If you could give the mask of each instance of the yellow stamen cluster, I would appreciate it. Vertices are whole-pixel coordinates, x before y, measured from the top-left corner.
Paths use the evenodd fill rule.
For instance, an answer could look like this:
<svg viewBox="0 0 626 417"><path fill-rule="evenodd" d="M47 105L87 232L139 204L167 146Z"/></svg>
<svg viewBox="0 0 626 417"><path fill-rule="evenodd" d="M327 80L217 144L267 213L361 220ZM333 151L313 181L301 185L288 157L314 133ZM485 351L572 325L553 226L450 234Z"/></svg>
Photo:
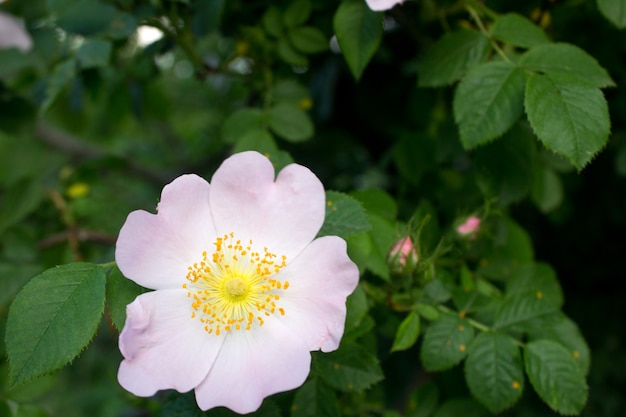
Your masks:
<svg viewBox="0 0 626 417"><path fill-rule="evenodd" d="M290 282L277 280L273 277L286 265L286 256L277 256L265 247L262 252L254 249L253 241L249 239L248 244L243 244L241 240L235 239L234 233L230 233L216 239L214 252L210 254L204 251L200 262L188 267L187 282L183 284L183 288L187 289L192 309L191 318L198 318L207 333L218 336L224 332L230 332L236 330L249 330L255 326L263 326L265 317L277 312L281 315L285 315L285 310L277 305L280 298L279 293L288 289Z"/></svg>

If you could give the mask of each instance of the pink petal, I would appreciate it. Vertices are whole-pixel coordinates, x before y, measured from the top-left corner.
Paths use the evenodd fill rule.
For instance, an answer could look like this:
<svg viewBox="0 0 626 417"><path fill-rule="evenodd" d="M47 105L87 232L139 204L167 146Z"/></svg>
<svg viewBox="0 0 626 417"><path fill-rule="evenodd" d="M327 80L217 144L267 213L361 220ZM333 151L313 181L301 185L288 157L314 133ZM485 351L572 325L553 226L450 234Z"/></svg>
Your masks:
<svg viewBox="0 0 626 417"><path fill-rule="evenodd" d="M32 49L32 40L29 34L20 24L16 18L8 14L0 12L0 49L16 48L24 52L26 52Z"/></svg>
<svg viewBox="0 0 626 417"><path fill-rule="evenodd" d="M400 4L405 0L366 0L367 3L371 10L376 11L382 11L387 10L393 8L396 4Z"/></svg>
<svg viewBox="0 0 626 417"><path fill-rule="evenodd" d="M274 253L287 256L287 262L294 258L315 236L321 227L325 214L325 196L323 186L320 181L308 168L295 164L289 165L282 170L274 183L274 168L267 158L256 152L243 152L228 158L213 175L211 186L211 207L218 233L223 234L235 232L238 238L243 240L252 239L256 245L264 246Z"/></svg>
<svg viewBox="0 0 626 417"><path fill-rule="evenodd" d="M269 316L263 327L248 332L241 331L228 334L218 357L205 380L195 390L196 400L200 408L204 410L219 406L225 406L238 413L243 414L253 412L259 408L264 398L275 393L290 390L303 384L309 372L311 359L309 351L300 338L285 327L275 317Z"/></svg>
<svg viewBox="0 0 626 417"><path fill-rule="evenodd" d="M281 319L289 329L304 339L310 351L321 349L326 352L336 350L344 331L346 311L346 297L353 292L358 283L359 275L358 268L349 258L346 252L346 242L335 236L326 236L315 240L295 259L290 263L277 275L277 279L289 282L289 286L280 300L280 306L284 308L286 314Z"/></svg>
<svg viewBox="0 0 626 417"><path fill-rule="evenodd" d="M208 335L203 329L199 321L190 317L191 309L186 290L162 290L142 294L127 306L127 319L119 340L119 347L124 358L118 372L118 381L125 389L138 396L150 396L163 389L174 389L180 392L186 392L198 385L206 376L220 349L224 339Z"/></svg>
<svg viewBox="0 0 626 417"><path fill-rule="evenodd" d="M203 179L195 175L183 175L164 187L156 215L140 210L130 213L120 232L116 246L116 261L123 274L144 287L155 289L170 288L180 288L185 281L188 266L201 259L203 250L211 251L215 233L209 206L209 184Z"/></svg>

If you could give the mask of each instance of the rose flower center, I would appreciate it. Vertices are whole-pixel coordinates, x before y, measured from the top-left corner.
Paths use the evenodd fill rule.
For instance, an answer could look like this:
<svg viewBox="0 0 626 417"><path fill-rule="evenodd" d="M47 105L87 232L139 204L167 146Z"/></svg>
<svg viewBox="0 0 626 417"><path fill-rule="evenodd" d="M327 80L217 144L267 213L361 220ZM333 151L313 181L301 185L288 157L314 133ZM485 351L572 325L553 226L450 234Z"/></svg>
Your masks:
<svg viewBox="0 0 626 417"><path fill-rule="evenodd" d="M250 330L255 326L263 326L265 317L275 313L285 316L285 310L278 305L282 293L289 287L289 283L278 280L273 277L286 265L286 256L278 256L264 248L262 253L254 250L252 240L245 246L231 233L216 239L214 252L210 255L204 251L200 262L188 267L188 271L183 288L187 289L191 307L191 318L199 320L207 333L218 336L224 332L243 330Z"/></svg>

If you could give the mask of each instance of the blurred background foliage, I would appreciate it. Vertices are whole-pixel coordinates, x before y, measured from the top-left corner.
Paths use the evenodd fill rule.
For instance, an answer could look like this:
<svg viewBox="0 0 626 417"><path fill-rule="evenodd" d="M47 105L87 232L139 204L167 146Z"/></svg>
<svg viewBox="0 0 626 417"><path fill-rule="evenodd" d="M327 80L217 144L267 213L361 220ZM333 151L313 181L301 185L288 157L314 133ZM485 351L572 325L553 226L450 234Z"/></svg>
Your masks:
<svg viewBox="0 0 626 417"><path fill-rule="evenodd" d="M385 258L394 241L409 232L417 239L421 258L436 263L442 237L448 252L437 273L459 274L463 265L474 277L499 275L479 262L520 225L519 234L504 260L533 259L553 265L566 297L563 311L579 325L591 349L590 396L582 416L626 416L626 343L622 236L626 235L626 97L625 80L626 35L616 14L609 22L593 0L487 1L489 8L497 13L517 12L543 28L551 40L577 45L604 66L618 87L605 90L612 122L611 137L605 149L581 172L539 144L523 120L503 138L468 152L462 147L452 108L454 87L420 88L418 71L425 55L446 32L477 27L464 6L472 2L445 0L410 0L383 14L381 44L371 44L372 59L349 68L334 37L333 22L339 3L334 0L8 0L0 3L0 11L17 17L33 39L29 50L0 49L0 334L4 332L9 305L15 294L31 277L55 265L85 260L103 264L113 259L116 234L129 211L141 208L153 212L162 186L182 173L195 172L208 179L227 154L252 148L268 155L278 168L294 161L313 169L328 189L349 193L362 203L373 231L357 233L348 238L351 254L365 275L347 338L378 357L386 378L363 392L334 392L315 375L324 375L324 359L315 358L314 376L299 392L280 394L267 401L259 414L279 415L281 410L300 416L289 404L307 404L308 395L328 402L327 415L446 416L481 415L485 412L470 400L461 367L434 374L421 369L418 343L407 350L389 353L403 317L402 290ZM192 397L164 393L153 399L137 399L117 386L116 373L121 356L116 347L117 329L106 315L92 344L67 369L10 389L6 359L0 359L0 416L196 416ZM500 414L520 417L554 414L527 385L519 405ZM455 236L454 229L470 214L484 219L479 237L466 239Z"/></svg>

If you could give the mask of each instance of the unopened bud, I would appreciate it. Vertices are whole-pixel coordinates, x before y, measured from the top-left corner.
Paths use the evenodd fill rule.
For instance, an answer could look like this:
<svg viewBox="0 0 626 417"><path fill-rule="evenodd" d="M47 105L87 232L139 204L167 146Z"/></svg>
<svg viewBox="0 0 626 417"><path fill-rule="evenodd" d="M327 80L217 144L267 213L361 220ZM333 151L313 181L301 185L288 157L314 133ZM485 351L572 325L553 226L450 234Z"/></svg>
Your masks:
<svg viewBox="0 0 626 417"><path fill-rule="evenodd" d="M481 220L478 216L469 216L465 221L465 222L458 226L456 230L459 235L464 236L468 236L472 238L475 238L480 228Z"/></svg>
<svg viewBox="0 0 626 417"><path fill-rule="evenodd" d="M390 251L389 256L390 265L393 271L398 272L404 272L413 268L417 265L419 258L417 251L410 237L406 236L397 242Z"/></svg>

